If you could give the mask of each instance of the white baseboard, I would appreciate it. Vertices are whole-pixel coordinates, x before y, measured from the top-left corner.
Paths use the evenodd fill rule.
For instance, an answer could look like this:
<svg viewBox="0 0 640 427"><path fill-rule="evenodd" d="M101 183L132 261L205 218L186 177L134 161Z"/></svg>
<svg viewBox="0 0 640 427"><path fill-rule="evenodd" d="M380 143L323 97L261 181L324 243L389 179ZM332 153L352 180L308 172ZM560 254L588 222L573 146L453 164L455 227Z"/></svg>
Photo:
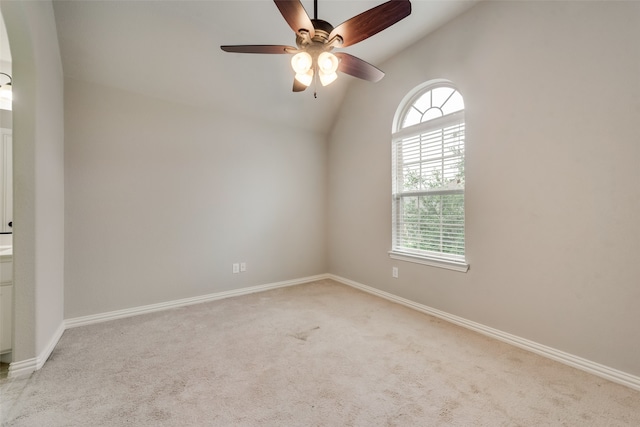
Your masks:
<svg viewBox="0 0 640 427"><path fill-rule="evenodd" d="M183 299L103 313L64 320L50 341L47 347L35 358L12 362L9 367L8 378L16 378L26 376L42 368L45 363L50 356L65 330L70 328L88 325L128 317L174 308L212 301L285 287L307 283L328 278L327 274L323 274L293 280L285 281L210 294L202 296Z"/></svg>
<svg viewBox="0 0 640 427"><path fill-rule="evenodd" d="M589 360L537 343L533 341L510 334L433 308L362 284L336 275L329 274L328 278L363 291L436 317L490 337L570 366L633 389L640 391L640 377L629 374Z"/></svg>
<svg viewBox="0 0 640 427"><path fill-rule="evenodd" d="M629 374L547 346L489 327L377 289L342 277L330 274L323 274L314 276L233 290L209 294L203 296L183 299L93 315L67 319L62 323L50 341L49 345L35 358L10 363L8 377L13 378L28 375L42 367L51 354L62 335L66 329L159 311L259 292L285 287L298 285L319 280L330 279L363 291L458 325L490 337L595 375L640 391L640 377Z"/></svg>
<svg viewBox="0 0 640 427"><path fill-rule="evenodd" d="M201 303L207 302L259 292L311 282L328 278L328 275L324 274L323 275L311 276L303 278L244 288L233 290L214 293L197 297L188 298L161 303L142 306L92 315L73 318L65 320L65 325L66 329L82 326L149 313Z"/></svg>
<svg viewBox="0 0 640 427"><path fill-rule="evenodd" d="M32 373L37 370L38 361L37 358L33 358L24 360L13 362L9 364L8 378L16 378L26 376Z"/></svg>
<svg viewBox="0 0 640 427"><path fill-rule="evenodd" d="M16 378L29 375L35 371L41 369L50 356L65 331L65 322L63 321L57 329L47 345L37 357L21 361L12 362L9 366L8 378Z"/></svg>

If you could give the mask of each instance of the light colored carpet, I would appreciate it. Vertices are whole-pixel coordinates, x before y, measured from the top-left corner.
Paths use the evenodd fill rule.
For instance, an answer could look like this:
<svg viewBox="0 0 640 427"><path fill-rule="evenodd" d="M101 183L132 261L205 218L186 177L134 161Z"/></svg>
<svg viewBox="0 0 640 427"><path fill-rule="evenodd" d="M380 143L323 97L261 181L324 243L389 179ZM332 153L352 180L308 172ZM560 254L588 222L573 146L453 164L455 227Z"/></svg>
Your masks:
<svg viewBox="0 0 640 427"><path fill-rule="evenodd" d="M323 281L67 330L44 368L23 380L3 380L0 388L3 426L491 426L567 425L572 426L640 426L640 393L334 282Z"/></svg>

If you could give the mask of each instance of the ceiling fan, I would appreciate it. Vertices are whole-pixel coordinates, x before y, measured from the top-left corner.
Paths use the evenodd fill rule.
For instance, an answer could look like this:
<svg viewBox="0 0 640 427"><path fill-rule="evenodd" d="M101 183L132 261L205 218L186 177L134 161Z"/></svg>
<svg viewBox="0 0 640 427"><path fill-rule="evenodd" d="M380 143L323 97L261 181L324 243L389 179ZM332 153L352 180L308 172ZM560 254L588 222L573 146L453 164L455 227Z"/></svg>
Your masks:
<svg viewBox="0 0 640 427"><path fill-rule="evenodd" d="M291 61L292 67L296 73L293 86L294 93L304 91L313 81L319 79L323 87L337 79L337 71L372 82L377 82L384 76L384 72L372 65L354 56L344 52L330 52L335 48L340 48L350 46L366 39L391 26L411 14L411 5L409 0L391 0L351 18L334 28L330 23L317 19L317 0L314 0L314 19L310 19L300 0L273 0L286 21L296 34L296 47L281 45L226 45L220 47L224 52L269 54L293 54Z"/></svg>

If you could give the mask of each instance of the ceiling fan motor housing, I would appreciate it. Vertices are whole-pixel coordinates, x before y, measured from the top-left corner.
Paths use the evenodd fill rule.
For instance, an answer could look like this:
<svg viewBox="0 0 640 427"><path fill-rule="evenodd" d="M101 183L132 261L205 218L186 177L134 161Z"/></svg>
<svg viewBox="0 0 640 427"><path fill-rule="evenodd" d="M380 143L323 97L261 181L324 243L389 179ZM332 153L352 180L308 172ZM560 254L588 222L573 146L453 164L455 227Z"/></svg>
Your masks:
<svg viewBox="0 0 640 427"><path fill-rule="evenodd" d="M328 51L334 47L334 40L329 40L329 37L334 28L331 24L324 20L312 19L311 21L314 28L314 35L312 39L309 35L309 32L304 29L299 30L296 40L296 44L300 49L304 50L321 52L322 51ZM339 44L341 44L342 40L339 35L333 39L337 39Z"/></svg>
<svg viewBox="0 0 640 427"><path fill-rule="evenodd" d="M324 42L328 41L329 34L333 31L334 27L331 24L324 20L312 19L311 21L314 27L315 33L314 39L320 39Z"/></svg>

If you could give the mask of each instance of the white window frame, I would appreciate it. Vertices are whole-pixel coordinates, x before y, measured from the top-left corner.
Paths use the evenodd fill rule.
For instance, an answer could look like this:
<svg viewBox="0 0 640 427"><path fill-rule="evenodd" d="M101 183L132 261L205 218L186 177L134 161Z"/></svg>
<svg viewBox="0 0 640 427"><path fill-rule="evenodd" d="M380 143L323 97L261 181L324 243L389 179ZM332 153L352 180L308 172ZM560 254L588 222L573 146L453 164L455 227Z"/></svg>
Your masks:
<svg viewBox="0 0 640 427"><path fill-rule="evenodd" d="M460 194L464 195L464 184L461 188L430 190L406 191L401 190L402 172L402 164L398 164L397 155L397 144L409 137L418 137L428 132L453 126L464 126L464 110L452 113L403 128L403 122L408 112L419 98L424 94L439 87L447 87L459 91L451 82L444 80L434 80L425 83L415 88L404 98L396 112L393 124L392 147L392 248L388 255L393 259L464 272L468 272L469 266L464 255L416 249L399 246L398 229L400 222L400 203L403 197L433 195Z"/></svg>

